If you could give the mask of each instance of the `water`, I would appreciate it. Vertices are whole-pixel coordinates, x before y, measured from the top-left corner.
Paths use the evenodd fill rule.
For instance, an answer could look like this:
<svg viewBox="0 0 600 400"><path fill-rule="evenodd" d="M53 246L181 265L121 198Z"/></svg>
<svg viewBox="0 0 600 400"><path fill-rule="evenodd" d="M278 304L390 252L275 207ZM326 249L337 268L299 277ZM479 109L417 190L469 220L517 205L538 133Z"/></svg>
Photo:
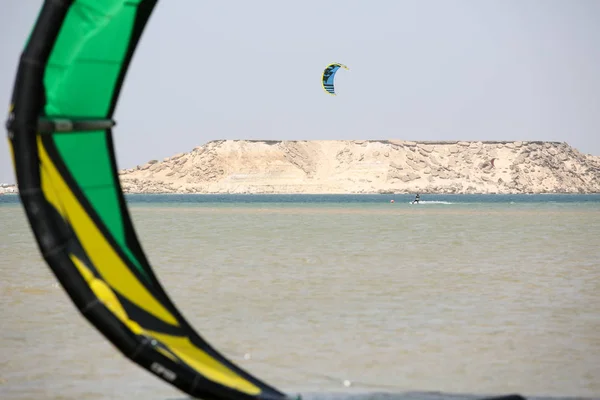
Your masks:
<svg viewBox="0 0 600 400"><path fill-rule="evenodd" d="M128 200L140 239L161 281L182 312L209 342L244 368L284 391L308 393L317 398L336 398L332 393L382 398L375 392L399 392L398 398L435 398L423 391L480 395L517 392L529 396L600 396L600 195L422 195L422 204L410 206L410 195L245 195L129 195ZM125 359L77 313L41 258L16 196L0 196L0 273L1 322L0 341L0 395L1 399L181 399L185 396ZM345 379L353 382L349 389L342 384Z"/></svg>

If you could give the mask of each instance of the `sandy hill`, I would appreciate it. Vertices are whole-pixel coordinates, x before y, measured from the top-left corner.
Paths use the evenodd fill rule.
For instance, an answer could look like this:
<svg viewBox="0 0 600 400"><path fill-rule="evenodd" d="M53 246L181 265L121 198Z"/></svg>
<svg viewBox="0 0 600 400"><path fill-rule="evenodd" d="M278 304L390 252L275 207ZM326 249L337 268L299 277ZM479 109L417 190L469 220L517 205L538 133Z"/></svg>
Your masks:
<svg viewBox="0 0 600 400"><path fill-rule="evenodd" d="M415 193L583 193L600 192L600 157L583 154L563 142L415 142L395 140L353 140L275 141L223 140L210 142L187 153L178 154L160 161L153 160L144 165L121 171L120 176L125 191L141 193Z"/></svg>

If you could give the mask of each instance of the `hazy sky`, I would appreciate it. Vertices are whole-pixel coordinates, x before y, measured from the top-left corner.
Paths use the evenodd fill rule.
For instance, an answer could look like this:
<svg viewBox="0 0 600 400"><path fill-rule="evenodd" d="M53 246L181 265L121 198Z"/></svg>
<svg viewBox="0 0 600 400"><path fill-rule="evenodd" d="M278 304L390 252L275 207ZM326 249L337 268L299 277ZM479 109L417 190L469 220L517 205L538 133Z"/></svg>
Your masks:
<svg viewBox="0 0 600 400"><path fill-rule="evenodd" d="M348 0L327 2L311 0L210 1L192 0L160 0L146 29L126 79L115 118L118 123L115 134L119 167L126 168L186 151L215 139L394 139L417 140L534 140L565 141L585 153L600 154L600 0L473 0L469 1L437 0ZM1 6L0 101L8 108L18 58L42 0L5 0ZM329 62L344 62L351 70L340 70L336 76L337 98L324 93L319 79L323 69ZM0 141L0 182L15 182L6 139Z"/></svg>

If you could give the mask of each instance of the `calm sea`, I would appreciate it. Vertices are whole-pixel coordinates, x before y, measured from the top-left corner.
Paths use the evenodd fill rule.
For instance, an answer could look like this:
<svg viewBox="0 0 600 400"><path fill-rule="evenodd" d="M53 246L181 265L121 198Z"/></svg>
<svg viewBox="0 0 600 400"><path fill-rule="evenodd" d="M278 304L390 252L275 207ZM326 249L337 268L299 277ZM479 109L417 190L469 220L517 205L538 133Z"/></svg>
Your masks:
<svg viewBox="0 0 600 400"><path fill-rule="evenodd" d="M462 399L475 395L518 393L535 398L556 397L600 397L600 195L422 195L420 205L410 205L413 195L128 195L128 200L138 235L159 277L182 312L208 341L247 370L284 391L309 394L308 398ZM125 359L78 313L41 258L17 196L0 196L0 324L0 399L123 399L172 400L186 397Z"/></svg>

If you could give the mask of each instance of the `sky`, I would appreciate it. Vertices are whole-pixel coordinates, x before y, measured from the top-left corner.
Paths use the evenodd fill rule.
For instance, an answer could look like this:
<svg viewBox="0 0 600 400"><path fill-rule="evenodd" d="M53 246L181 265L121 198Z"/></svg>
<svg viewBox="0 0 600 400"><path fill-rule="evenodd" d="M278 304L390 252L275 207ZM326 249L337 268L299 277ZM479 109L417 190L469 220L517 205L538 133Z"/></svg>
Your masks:
<svg viewBox="0 0 600 400"><path fill-rule="evenodd" d="M159 0L134 56L118 103L114 134L119 168L130 168L153 159L162 159L218 139L308 140L321 139L482 140L529 140L564 141L586 154L600 154L600 0L350 0L326 2L311 0L204 1L196 0ZM0 101L7 111L19 56L43 0L4 1L0 15ZM337 97L325 94L320 81L322 70L331 62L344 63L350 70L339 70L335 79ZM15 182L6 138L0 141L0 182Z"/></svg>

